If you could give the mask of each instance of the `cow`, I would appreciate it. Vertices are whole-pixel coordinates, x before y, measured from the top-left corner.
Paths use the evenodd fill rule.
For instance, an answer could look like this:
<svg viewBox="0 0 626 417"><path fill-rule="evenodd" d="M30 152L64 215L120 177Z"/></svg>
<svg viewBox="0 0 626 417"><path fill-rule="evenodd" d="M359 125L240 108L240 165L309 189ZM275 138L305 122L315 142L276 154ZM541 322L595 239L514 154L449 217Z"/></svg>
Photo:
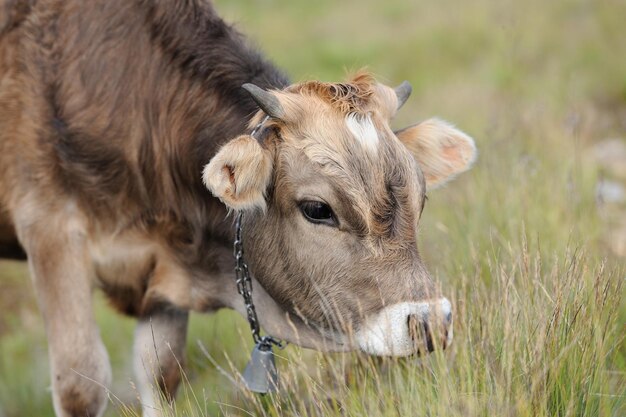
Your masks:
<svg viewBox="0 0 626 417"><path fill-rule="evenodd" d="M425 268L415 243L427 192L471 167L477 151L471 137L436 117L394 132L389 123L411 92L406 82L394 90L362 71L341 82L307 81L293 84L217 14L208 0L1 0L0 5L0 200L1 250L10 255L26 254L48 340L53 403L56 416L101 416L106 405L106 388L111 380L110 364L92 312L92 291L101 289L119 311L138 318L134 346L135 373L145 415L159 415L154 385L172 397L180 380L179 361L183 360L189 311L211 312L224 307L247 312L234 280L232 250L235 214L244 213L242 228L247 263L252 274L253 299L261 325L269 335L303 346L328 351L358 350L374 355L406 356L447 346L452 338L452 309ZM415 338L421 329L426 329L425 342Z"/></svg>

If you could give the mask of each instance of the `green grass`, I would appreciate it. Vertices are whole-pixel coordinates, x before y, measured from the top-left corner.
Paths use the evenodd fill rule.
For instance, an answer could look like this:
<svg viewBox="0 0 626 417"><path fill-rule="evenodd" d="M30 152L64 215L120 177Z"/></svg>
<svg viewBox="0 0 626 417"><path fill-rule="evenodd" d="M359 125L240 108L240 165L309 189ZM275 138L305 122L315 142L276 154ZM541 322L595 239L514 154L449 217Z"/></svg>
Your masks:
<svg viewBox="0 0 626 417"><path fill-rule="evenodd" d="M281 352L282 391L273 397L257 397L240 390L210 362L198 345L199 340L226 373L233 375L244 368L251 346L245 321L231 312L191 316L186 381L168 415L203 416L210 415L495 416L626 416L626 318L624 261L611 254L605 237L609 226L596 206L595 185L601 169L589 156L589 147L607 137L626 137L626 38L623 26L626 3L617 1L438 1L434 2L378 1L315 2L219 0L216 8L250 36L296 80L311 78L341 80L346 70L367 66L382 79L395 83L407 78L416 90L393 124L399 127L436 115L452 121L476 139L480 154L475 168L445 188L431 192L421 225L420 248L428 265L453 303L455 311L455 339L450 349L422 359L384 360L353 354L324 355L291 346ZM24 264L1 262L0 277L0 416L52 416L44 330ZM137 394L130 382L133 321L113 313L99 296L96 315L115 370L112 391L123 402L133 404ZM124 408L113 398L107 415L135 415L136 408Z"/></svg>

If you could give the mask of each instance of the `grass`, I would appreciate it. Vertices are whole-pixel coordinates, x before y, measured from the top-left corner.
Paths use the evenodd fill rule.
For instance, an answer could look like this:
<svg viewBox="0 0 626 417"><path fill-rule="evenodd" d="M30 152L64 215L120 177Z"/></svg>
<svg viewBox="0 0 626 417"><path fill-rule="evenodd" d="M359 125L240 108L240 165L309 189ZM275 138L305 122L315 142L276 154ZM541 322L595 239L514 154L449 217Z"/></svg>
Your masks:
<svg viewBox="0 0 626 417"><path fill-rule="evenodd" d="M399 127L436 115L448 119L476 138L480 154L475 168L445 188L431 192L421 226L420 248L431 271L437 276L455 308L455 339L450 349L422 359L393 360L369 358L356 354L324 355L291 346L280 352L281 393L270 397L255 397L241 390L217 370L198 345L198 340L221 368L231 377L244 367L251 347L245 321L231 312L192 316L184 384L173 407L166 406L166 415L189 416L243 415L459 416L626 416L626 319L624 259L611 254L606 238L609 226L596 202L595 186L603 168L589 157L590 146L607 137L626 137L626 41L622 24L626 3L615 1L453 1L423 2L385 1L308 2L219 0L216 8L257 41L273 60L297 80L308 78L340 80L346 70L368 65L376 75L396 83L407 78L416 90L394 123ZM0 261L0 417L53 415L49 393L45 338L24 264ZM130 360L133 321L114 314L98 296L97 318L114 367L113 393L130 408L113 398L107 415L136 415ZM626 206L611 208L626 216Z"/></svg>

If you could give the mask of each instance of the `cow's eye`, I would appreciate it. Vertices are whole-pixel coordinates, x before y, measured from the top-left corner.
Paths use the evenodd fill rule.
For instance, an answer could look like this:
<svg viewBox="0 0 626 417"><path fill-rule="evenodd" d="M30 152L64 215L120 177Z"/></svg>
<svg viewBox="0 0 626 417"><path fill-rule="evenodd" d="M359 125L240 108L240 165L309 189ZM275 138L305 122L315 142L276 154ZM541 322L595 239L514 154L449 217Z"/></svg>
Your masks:
<svg viewBox="0 0 626 417"><path fill-rule="evenodd" d="M311 222L317 224L323 224L331 226L337 226L337 221L332 210L329 205L319 201L303 201L299 203L300 209L306 219Z"/></svg>

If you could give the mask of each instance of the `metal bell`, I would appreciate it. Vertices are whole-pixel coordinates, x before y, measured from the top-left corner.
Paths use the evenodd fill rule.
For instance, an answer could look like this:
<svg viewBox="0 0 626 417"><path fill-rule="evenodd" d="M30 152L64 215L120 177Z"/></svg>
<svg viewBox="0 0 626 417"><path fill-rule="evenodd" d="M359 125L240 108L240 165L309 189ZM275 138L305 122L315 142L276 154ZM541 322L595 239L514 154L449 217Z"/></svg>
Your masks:
<svg viewBox="0 0 626 417"><path fill-rule="evenodd" d="M250 391L263 394L277 391L278 387L278 373L276 368L274 355L271 343L264 343L261 341L255 345L252 351L251 358L246 367L243 374L243 378L246 385Z"/></svg>

